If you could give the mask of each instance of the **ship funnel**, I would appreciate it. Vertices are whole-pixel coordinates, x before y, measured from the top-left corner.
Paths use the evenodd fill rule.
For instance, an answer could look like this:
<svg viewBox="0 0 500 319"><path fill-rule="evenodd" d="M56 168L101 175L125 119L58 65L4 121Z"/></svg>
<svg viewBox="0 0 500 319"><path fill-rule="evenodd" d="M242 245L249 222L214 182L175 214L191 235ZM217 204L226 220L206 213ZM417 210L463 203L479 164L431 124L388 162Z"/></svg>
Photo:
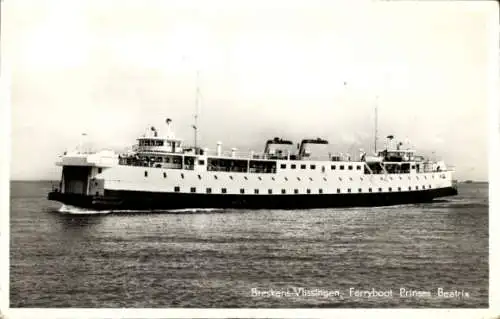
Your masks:
<svg viewBox="0 0 500 319"><path fill-rule="evenodd" d="M216 151L217 156L221 156L222 142L218 141L220 142L217 142L217 146Z"/></svg>

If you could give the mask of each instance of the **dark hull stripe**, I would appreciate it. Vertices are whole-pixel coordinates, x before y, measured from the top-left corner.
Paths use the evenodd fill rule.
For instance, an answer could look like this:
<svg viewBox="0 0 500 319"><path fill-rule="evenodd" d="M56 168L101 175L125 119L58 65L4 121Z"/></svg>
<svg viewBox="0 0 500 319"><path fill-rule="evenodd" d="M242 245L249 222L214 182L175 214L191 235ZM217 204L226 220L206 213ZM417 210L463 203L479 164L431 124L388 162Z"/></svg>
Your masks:
<svg viewBox="0 0 500 319"><path fill-rule="evenodd" d="M90 196L75 194L64 194L56 192L49 193L48 199L57 201L67 204L87 208L98 209L117 209L138 210L161 209L206 208L242 208L261 209L265 208L286 209L313 208L379 206L428 202L438 197L451 196L458 194L455 187L406 192L347 194L318 194L288 195L246 195L218 194L162 193L130 191L117 191L107 190L104 196Z"/></svg>

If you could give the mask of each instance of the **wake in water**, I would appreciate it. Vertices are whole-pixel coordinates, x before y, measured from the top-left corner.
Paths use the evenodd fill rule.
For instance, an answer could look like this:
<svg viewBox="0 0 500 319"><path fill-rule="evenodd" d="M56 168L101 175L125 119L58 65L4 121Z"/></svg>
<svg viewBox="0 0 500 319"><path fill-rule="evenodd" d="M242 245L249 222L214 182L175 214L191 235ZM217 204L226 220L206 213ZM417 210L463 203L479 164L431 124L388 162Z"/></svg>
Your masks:
<svg viewBox="0 0 500 319"><path fill-rule="evenodd" d="M83 215L92 215L116 213L128 213L132 214L145 213L172 213L176 214L189 213L199 213L218 212L224 210L221 208L189 208L183 209L161 210L154 210L156 209L148 210L95 210L84 208L68 205L62 205L58 211L60 213L66 214Z"/></svg>

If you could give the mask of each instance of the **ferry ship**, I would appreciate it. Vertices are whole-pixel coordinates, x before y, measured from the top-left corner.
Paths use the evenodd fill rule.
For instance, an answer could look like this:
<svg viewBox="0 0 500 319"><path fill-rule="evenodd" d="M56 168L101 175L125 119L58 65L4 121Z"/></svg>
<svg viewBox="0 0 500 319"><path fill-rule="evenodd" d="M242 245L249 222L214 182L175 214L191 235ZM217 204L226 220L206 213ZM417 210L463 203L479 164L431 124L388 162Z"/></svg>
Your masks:
<svg viewBox="0 0 500 319"><path fill-rule="evenodd" d="M198 208L221 208L282 209L377 206L430 202L436 198L457 195L456 183L453 179L453 170L442 161L430 160L396 142L393 136L388 136L386 146L370 157L363 151L356 160L349 155L328 152L328 141L320 138L305 138L298 144L282 138L267 139L262 153L239 153L234 147L228 151L222 151L222 143L218 142L215 150L203 149L196 146L185 147L182 140L173 135L171 120L167 118L165 134L153 127L140 137L130 151L118 153L112 151L88 152L80 150L63 154L57 164L63 168L59 184L48 194L48 199L75 206L100 210L142 210Z"/></svg>

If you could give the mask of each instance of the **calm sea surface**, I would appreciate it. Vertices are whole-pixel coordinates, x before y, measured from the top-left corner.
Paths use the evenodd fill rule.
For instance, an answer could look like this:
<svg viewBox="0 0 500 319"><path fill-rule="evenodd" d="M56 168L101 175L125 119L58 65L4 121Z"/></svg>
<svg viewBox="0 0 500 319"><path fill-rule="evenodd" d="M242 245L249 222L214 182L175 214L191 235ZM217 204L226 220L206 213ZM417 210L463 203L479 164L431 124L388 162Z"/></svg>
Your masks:
<svg viewBox="0 0 500 319"><path fill-rule="evenodd" d="M189 211L77 215L78 210L66 207L62 213L60 204L46 200L51 182L11 182L10 302L12 307L279 307L488 307L488 184L459 184L459 195L448 200L426 204L371 208L296 210L241 210ZM430 292L431 296L400 297L400 288ZM463 296L440 297L437 292L440 287L446 292L463 291ZM373 289L386 295L375 297L361 291L373 293Z"/></svg>

